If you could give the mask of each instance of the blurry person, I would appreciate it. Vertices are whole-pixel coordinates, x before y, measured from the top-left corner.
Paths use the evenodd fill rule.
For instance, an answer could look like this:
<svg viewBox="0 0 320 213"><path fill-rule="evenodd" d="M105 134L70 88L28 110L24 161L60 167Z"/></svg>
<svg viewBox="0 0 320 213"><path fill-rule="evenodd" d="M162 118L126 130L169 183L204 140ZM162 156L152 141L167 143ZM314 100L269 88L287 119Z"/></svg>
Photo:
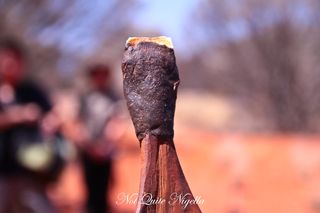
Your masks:
<svg viewBox="0 0 320 213"><path fill-rule="evenodd" d="M115 150L116 131L114 131L116 108L118 97L111 91L111 72L108 66L102 65L96 65L89 68L87 75L90 86L90 90L83 96L81 102L82 104L80 112L81 121L84 128L81 132L81 137L82 141L80 146L81 152L81 158L83 166L85 183L87 192L87 211L91 213L102 213L110 211L107 194L109 190L110 182L112 175L112 160Z"/></svg>
<svg viewBox="0 0 320 213"><path fill-rule="evenodd" d="M0 40L0 212L53 212L53 209L46 195L45 190L48 168L48 164L53 165L52 150L47 146L37 146L42 143L45 134L55 134L57 130L57 123L54 118L50 113L51 106L46 92L33 82L25 80L26 60L26 52L18 42L10 38Z"/></svg>

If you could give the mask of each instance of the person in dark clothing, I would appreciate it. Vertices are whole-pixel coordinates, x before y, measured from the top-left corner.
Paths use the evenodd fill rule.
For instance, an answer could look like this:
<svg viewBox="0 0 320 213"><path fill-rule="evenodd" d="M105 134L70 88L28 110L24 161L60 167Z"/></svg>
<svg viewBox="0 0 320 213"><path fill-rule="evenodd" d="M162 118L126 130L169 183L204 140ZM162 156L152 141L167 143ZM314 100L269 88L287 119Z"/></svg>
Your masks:
<svg viewBox="0 0 320 213"><path fill-rule="evenodd" d="M111 90L110 87L110 69L104 65L97 65L90 68L88 74L88 78L91 88L82 98L81 120L83 124L86 134L80 148L81 150L81 156L84 173L84 177L87 190L87 210L91 213L102 213L110 211L107 194L109 190L110 182L112 175L112 158L114 151L114 144L109 131L108 133L108 127L115 115L117 98Z"/></svg>
<svg viewBox="0 0 320 213"><path fill-rule="evenodd" d="M45 92L39 86L32 82L24 80L25 62L25 53L22 47L15 40L9 39L4 39L0 41L0 181L0 187L5 186L5 189L2 187L0 197L2 204L0 204L0 213L5 212L53 212L52 207L47 198L45 192L45 185L39 182L39 180L34 178L32 168L38 168L46 162L47 156L37 152L32 154L25 152L30 144L42 143L43 137L43 122L50 113L51 105ZM31 204L40 202L36 205Z"/></svg>
<svg viewBox="0 0 320 213"><path fill-rule="evenodd" d="M14 96L10 102L1 101L0 104L2 115L7 117L8 125L4 130L2 134L3 141L2 145L6 147L2 150L5 151L2 156L0 166L0 172L6 175L20 173L22 168L19 168L15 154L19 145L17 143L30 140L35 141L36 139L40 142L40 131L39 121L41 114L49 112L50 108L50 104L46 96L40 88L30 82L22 82L11 88ZM5 89L6 86L2 85L0 91Z"/></svg>

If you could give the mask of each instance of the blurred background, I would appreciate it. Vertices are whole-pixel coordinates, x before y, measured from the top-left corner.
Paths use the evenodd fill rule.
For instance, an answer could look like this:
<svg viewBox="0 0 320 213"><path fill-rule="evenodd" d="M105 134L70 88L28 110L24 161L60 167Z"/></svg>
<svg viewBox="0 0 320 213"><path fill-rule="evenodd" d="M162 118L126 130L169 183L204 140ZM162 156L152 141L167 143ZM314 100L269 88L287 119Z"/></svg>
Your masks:
<svg viewBox="0 0 320 213"><path fill-rule="evenodd" d="M87 212L90 181L87 176L91 168L83 151L90 147L87 141L99 141L90 153L97 162L110 163L98 168L108 168L108 174L101 176L108 179L108 212L134 212L135 204L117 204L120 193L138 193L140 161L138 144L122 93L121 59L126 39L131 36L155 36L164 35L172 38L181 80L178 96L175 120L175 142L184 173L195 196L200 196L205 202L199 206L205 212L241 213L246 212L320 212L320 92L320 2L316 0L223 0L152 0L95 1L77 0L0 0L0 38L18 41L24 51L17 59L25 61L24 78L32 81L44 90L53 107L36 121L51 127L63 138L63 165L60 169L51 171L58 176L40 186L45 190L37 192L47 199L48 206L60 212ZM12 112L12 106L6 105L12 93L25 95L27 90L18 90L15 84L6 81L4 71L0 77L0 142L4 142L17 123L1 126L1 120L5 124L6 110ZM108 112L103 121L96 121L89 108L92 99L102 103L102 109L93 109L97 112ZM8 182L0 183L0 196L7 197ZM108 101L102 101L94 95L103 90L113 91L104 93ZM94 132L94 125L103 122L103 134ZM101 144L107 151L103 154L96 153ZM2 212L19 212L8 208ZM31 158L31 166L39 160ZM2 171L4 180L9 177ZM14 105L25 106L18 101ZM45 152L41 148L36 155ZM29 162L28 152L24 159ZM107 155L108 161L100 160ZM19 169L18 177L24 174ZM24 186L15 190L25 190ZM107 84L106 89L100 84Z"/></svg>

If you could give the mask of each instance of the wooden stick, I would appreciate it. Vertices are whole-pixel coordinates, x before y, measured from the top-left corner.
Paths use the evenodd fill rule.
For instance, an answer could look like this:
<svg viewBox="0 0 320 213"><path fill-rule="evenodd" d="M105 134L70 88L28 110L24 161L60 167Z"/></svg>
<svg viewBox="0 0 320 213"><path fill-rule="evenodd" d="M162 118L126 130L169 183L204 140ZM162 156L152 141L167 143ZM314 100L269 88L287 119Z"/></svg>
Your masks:
<svg viewBox="0 0 320 213"><path fill-rule="evenodd" d="M136 212L174 212L201 212L192 194L185 178L178 159L173 140L173 124L177 91L179 80L178 70L176 64L175 57L171 40L166 37L147 38L143 37L141 38L128 38L122 64L124 93L137 136L140 142L142 163L139 192L139 201Z"/></svg>

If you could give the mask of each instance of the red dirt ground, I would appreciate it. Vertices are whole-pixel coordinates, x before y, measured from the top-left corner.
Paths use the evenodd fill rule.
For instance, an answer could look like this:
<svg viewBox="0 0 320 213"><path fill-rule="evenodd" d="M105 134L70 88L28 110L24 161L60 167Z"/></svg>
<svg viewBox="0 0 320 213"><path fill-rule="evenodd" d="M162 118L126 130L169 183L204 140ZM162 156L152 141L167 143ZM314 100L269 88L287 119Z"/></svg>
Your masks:
<svg viewBox="0 0 320 213"><path fill-rule="evenodd" d="M273 135L216 134L203 131L179 127L181 128L176 129L175 142L181 164L194 196L200 196L205 202L199 206L206 213L315 213L320 211L320 136L289 135L291 136ZM134 212L135 204L126 204L117 205L117 197L121 192L128 193L136 193L138 189L139 177L139 164L140 160L138 143L133 135L128 133L119 144L119 153L115 161L115 184L111 193L111 202L114 206L115 212ZM65 170L58 184L49 191L61 212L81 212L85 195L82 183L81 170L77 163L71 163ZM127 131L133 133L132 129Z"/></svg>

